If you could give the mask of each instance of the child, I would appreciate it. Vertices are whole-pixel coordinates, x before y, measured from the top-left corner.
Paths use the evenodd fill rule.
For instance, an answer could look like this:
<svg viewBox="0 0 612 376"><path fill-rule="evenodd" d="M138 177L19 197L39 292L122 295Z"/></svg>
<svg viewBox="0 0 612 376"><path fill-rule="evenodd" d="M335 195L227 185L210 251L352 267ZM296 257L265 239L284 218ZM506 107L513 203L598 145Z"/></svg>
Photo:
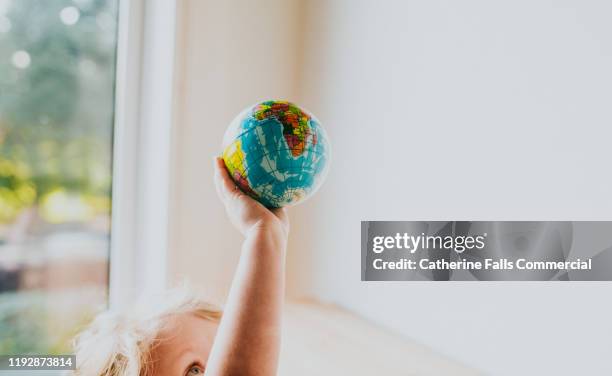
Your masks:
<svg viewBox="0 0 612 376"><path fill-rule="evenodd" d="M216 190L232 223L245 236L240 259L223 314L207 304L187 297L183 293L169 292L160 303L139 306L123 313L105 313L97 317L88 329L78 336L76 345L77 375L96 376L144 376L239 375L272 375L276 373L280 347L281 315L284 291L285 255L289 224L285 209L270 210L240 191L230 178L221 158L214 160Z"/></svg>

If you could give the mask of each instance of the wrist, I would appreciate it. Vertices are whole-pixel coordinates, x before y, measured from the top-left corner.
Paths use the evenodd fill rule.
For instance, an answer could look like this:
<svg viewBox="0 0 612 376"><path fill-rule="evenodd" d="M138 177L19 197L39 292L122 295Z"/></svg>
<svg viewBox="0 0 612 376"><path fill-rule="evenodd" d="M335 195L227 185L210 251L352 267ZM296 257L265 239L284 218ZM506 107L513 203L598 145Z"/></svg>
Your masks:
<svg viewBox="0 0 612 376"><path fill-rule="evenodd" d="M289 227L288 222L284 222L275 215L271 214L270 215L262 216L251 226L250 231L258 233L265 233L284 238L288 238Z"/></svg>
<svg viewBox="0 0 612 376"><path fill-rule="evenodd" d="M288 231L279 220L273 219L272 220L260 219L247 231L246 236L247 240L255 240L258 242L262 242L269 243L276 248L281 249L284 251L286 247L288 235Z"/></svg>

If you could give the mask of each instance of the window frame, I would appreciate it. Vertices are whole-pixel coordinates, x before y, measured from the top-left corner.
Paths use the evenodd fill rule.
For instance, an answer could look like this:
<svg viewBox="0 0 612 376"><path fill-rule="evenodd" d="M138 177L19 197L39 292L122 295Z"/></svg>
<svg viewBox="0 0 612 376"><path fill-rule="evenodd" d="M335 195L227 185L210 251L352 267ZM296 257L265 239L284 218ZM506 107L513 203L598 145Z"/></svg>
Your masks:
<svg viewBox="0 0 612 376"><path fill-rule="evenodd" d="M172 136L177 4L177 0L119 0L113 153L113 169L111 241L109 264L109 305L111 309L119 308L131 301L140 293L155 293L166 288L168 276L167 265L169 227L169 197L171 176L170 168Z"/></svg>

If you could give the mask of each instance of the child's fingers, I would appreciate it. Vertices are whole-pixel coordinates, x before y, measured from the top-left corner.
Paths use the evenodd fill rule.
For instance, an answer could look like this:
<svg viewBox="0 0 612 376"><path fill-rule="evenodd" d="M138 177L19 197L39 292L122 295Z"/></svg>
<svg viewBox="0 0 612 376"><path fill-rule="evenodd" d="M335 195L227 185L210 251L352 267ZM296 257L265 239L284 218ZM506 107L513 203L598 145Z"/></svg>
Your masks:
<svg viewBox="0 0 612 376"><path fill-rule="evenodd" d="M220 174L222 173L219 167L218 159L216 156L213 162L214 176L214 181L215 187L217 194L222 201L223 201L227 198L227 194L224 186L223 179L222 175Z"/></svg>
<svg viewBox="0 0 612 376"><path fill-rule="evenodd" d="M215 181L218 191L219 189L223 197L229 197L236 193L236 186L233 181L230 177L224 162L222 158L216 157L215 174Z"/></svg>

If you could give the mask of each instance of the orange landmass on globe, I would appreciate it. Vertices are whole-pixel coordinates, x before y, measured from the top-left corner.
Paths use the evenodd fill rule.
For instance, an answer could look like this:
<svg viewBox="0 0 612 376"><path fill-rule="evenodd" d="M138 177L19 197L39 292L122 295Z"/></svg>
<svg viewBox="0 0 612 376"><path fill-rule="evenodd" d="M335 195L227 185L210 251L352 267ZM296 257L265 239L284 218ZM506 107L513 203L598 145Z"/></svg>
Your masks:
<svg viewBox="0 0 612 376"><path fill-rule="evenodd" d="M285 101L267 101L256 106L253 110L253 116L258 120L264 120L270 118L276 118L283 126L283 134L291 152L294 157L300 156L304 151L308 137L312 134L309 123L311 117L296 106L289 102ZM316 144L316 137L313 137L313 144Z"/></svg>

